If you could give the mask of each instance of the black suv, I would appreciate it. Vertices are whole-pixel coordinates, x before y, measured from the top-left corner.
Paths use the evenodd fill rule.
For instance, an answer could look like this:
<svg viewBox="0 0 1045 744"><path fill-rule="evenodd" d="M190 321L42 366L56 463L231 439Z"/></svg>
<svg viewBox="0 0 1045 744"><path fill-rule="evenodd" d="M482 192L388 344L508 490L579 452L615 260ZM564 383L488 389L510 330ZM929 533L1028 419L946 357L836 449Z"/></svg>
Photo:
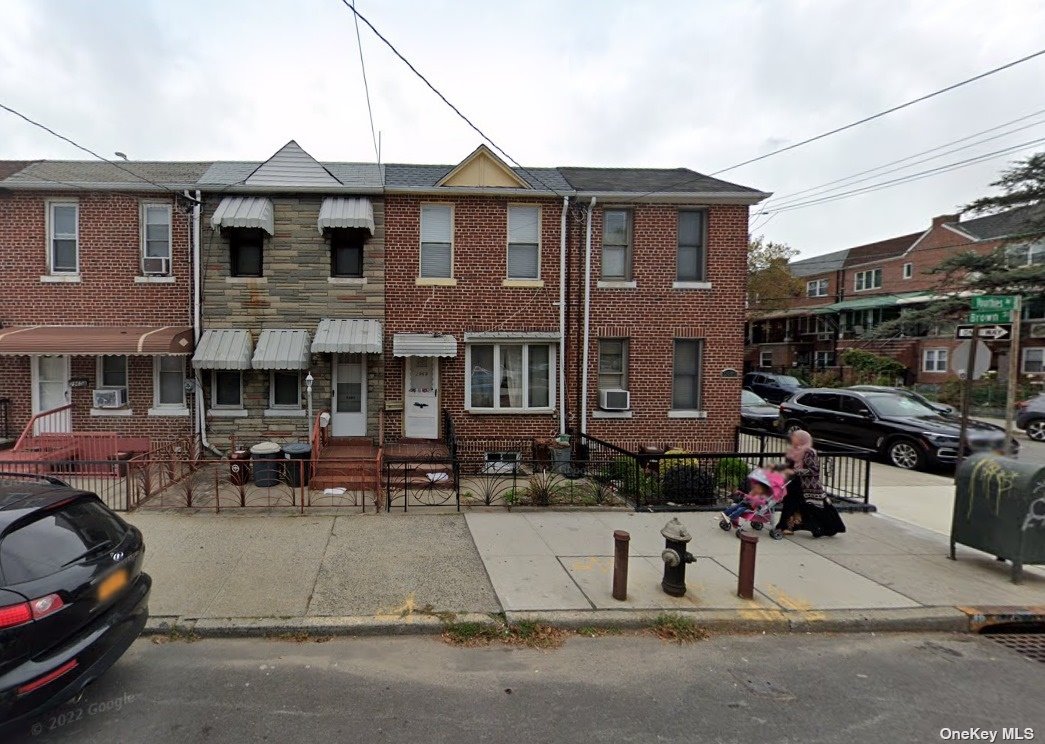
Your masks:
<svg viewBox="0 0 1045 744"><path fill-rule="evenodd" d="M956 419L943 417L938 412L910 397L891 392L859 391L848 389L817 388L805 390L780 406L779 424L786 433L800 428L808 431L815 439L855 445L876 451L891 464L904 469L923 469L929 466L954 463L958 455L960 425ZM969 445L972 450L1005 450L1005 437L1003 428L984 422L968 420ZM1019 446L1013 441L1012 448Z"/></svg>
<svg viewBox="0 0 1045 744"><path fill-rule="evenodd" d="M32 479L21 475L0 473L0 724L9 725L71 699L113 665L139 635L147 622L151 579L142 570L144 545L141 532L108 509L95 494L75 489L53 478Z"/></svg>
<svg viewBox="0 0 1045 744"><path fill-rule="evenodd" d="M753 392L760 396L767 401L775 404L780 403L792 396L796 391L803 387L801 382L793 376L759 372L746 373L743 379L742 388Z"/></svg>

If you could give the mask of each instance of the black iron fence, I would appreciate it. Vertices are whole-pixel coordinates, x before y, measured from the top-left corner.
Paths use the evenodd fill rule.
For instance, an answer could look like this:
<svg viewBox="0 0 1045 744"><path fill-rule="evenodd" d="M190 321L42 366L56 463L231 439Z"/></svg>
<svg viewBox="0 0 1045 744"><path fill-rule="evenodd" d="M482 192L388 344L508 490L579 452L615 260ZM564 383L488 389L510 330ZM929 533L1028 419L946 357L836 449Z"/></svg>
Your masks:
<svg viewBox="0 0 1045 744"><path fill-rule="evenodd" d="M0 439L9 440L13 437L10 428L10 420L9 416L10 400L7 398L0 398Z"/></svg>

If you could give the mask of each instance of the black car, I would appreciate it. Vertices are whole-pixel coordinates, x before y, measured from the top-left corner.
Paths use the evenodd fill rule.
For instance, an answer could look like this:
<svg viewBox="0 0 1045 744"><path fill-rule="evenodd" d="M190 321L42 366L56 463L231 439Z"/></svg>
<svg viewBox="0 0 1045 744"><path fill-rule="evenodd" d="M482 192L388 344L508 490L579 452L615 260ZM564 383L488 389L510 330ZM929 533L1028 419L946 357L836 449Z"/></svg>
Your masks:
<svg viewBox="0 0 1045 744"><path fill-rule="evenodd" d="M776 405L772 405L756 394L748 390L741 390L741 418L742 426L750 428L775 430L780 408Z"/></svg>
<svg viewBox="0 0 1045 744"><path fill-rule="evenodd" d="M908 388L873 385L855 385L845 389L863 392L891 392L908 397L923 404L936 411L941 415L946 416L954 416L956 413L956 409L949 405L931 401L920 394Z"/></svg>
<svg viewBox="0 0 1045 744"><path fill-rule="evenodd" d="M742 388L755 393L770 403L780 403L792 396L796 391L803 387L802 383L794 376L759 372L745 373Z"/></svg>
<svg viewBox="0 0 1045 744"><path fill-rule="evenodd" d="M7 724L39 714L70 699L112 666L142 632L147 620L151 580L142 570L144 547L142 533L107 508L95 494L69 487L56 479L29 479L25 476L0 474L0 723Z"/></svg>
<svg viewBox="0 0 1045 744"><path fill-rule="evenodd" d="M958 457L960 424L957 420L939 415L936 411L909 397L889 392L867 392L848 389L820 388L805 390L780 406L780 425L783 430L806 429L815 439L853 445L874 450L895 466L907 469L923 469L929 466L954 463ZM969 419L968 426L969 449L976 451L987 450L1005 450L1005 433L1001 427ZM1012 448L1019 446L1013 441Z"/></svg>

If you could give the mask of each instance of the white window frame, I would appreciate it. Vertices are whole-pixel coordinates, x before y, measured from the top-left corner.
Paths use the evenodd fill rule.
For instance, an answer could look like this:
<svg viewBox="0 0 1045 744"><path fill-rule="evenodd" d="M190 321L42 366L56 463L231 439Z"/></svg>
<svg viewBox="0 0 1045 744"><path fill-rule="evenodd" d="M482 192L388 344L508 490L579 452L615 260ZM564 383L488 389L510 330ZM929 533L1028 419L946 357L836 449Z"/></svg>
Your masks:
<svg viewBox="0 0 1045 744"><path fill-rule="evenodd" d="M676 270L675 283L700 283L708 281L708 254L707 247L708 225L708 210L699 208L679 208L676 215ZM682 249L680 224L682 220L682 216L687 213L700 214L700 242L698 246L700 266L701 270L698 277L680 277L679 272L679 255ZM633 255L634 251L633 245L630 245L629 255ZM631 243L635 242L632 229Z"/></svg>
<svg viewBox="0 0 1045 744"><path fill-rule="evenodd" d="M1038 265L1045 264L1045 238L1037 240L1010 246L1006 252L1006 265L1010 268L1020 268ZM1027 255L1018 262L1013 260L1018 253L1025 253Z"/></svg>
<svg viewBox="0 0 1045 744"><path fill-rule="evenodd" d="M634 280L634 237L635 231L634 227L635 213L633 209L627 207L605 206L603 210L601 245L599 254L600 264L600 280L604 282L629 282ZM625 245L625 271L624 276L607 276L605 268L605 260L606 244L605 240L606 232L605 228L607 212L622 212L626 214L627 241Z"/></svg>
<svg viewBox="0 0 1045 744"><path fill-rule="evenodd" d="M882 268L877 268L856 272L854 276L854 291L857 292L873 290L882 288ZM867 280L867 275L870 275L870 285ZM877 283L874 282L877 274Z"/></svg>
<svg viewBox="0 0 1045 744"><path fill-rule="evenodd" d="M129 357L125 355L101 355L97 357L96 368L96 388L101 389L129 389L129 384L130 380L129 373ZM110 358L123 359L124 367L125 385L109 385L105 384L104 373L104 360Z"/></svg>
<svg viewBox="0 0 1045 744"><path fill-rule="evenodd" d="M926 348L922 350L922 372L937 373L947 373L950 360L948 348L933 347L931 348ZM942 362L942 370L940 367Z"/></svg>
<svg viewBox="0 0 1045 744"><path fill-rule="evenodd" d="M835 366L836 365L826 363L827 361L831 361L831 355L835 352L819 350L814 352L814 369L824 369L831 366ZM824 364L819 363L822 355L825 360Z"/></svg>
<svg viewBox="0 0 1045 744"><path fill-rule="evenodd" d="M706 357L706 340L702 338L674 338L671 345L672 359L671 397L669 415L673 412L703 411L705 388L704 390L703 367ZM675 365L678 342L696 343L698 347L698 367L696 372L697 380L697 408L675 408Z"/></svg>
<svg viewBox="0 0 1045 744"><path fill-rule="evenodd" d="M455 275L455 207L454 203L438 202L422 202L419 207L418 218L418 266L417 277L423 281L441 281L452 280ZM449 221L450 227L450 264L449 277L429 277L422 274L423 256L423 215L425 207L437 207L449 209L450 215Z"/></svg>
<svg viewBox="0 0 1045 744"><path fill-rule="evenodd" d="M1045 347L1027 347L1022 349L1021 358L1021 370L1023 374L1040 374L1045 373ZM1040 368L1036 370L1028 370L1028 364L1029 358L1032 352L1036 353L1040 358L1037 363Z"/></svg>
<svg viewBox="0 0 1045 744"><path fill-rule="evenodd" d="M80 274L79 227L79 201L68 199L54 199L45 201L46 215L46 253L48 274L55 276L76 276ZM55 270L54 265L54 241L57 237L54 233L54 208L59 206L75 208L75 230L73 237L75 243L76 265L75 270ZM68 239L67 235L61 239Z"/></svg>
<svg viewBox="0 0 1045 744"><path fill-rule="evenodd" d="M773 351L760 351L759 360L759 368L772 368L773 356ZM766 359L768 355L768 364Z"/></svg>
<svg viewBox="0 0 1045 744"><path fill-rule="evenodd" d="M607 337L598 339L598 365L596 378L597 388L599 391L606 390L618 390L616 389L628 390L628 373L630 349L630 339L622 337ZM605 372L602 370L603 352L603 344L608 342L611 343L621 343L621 348L622 368L620 372ZM612 376L619 376L622 384L618 387L603 387L601 383L601 379L603 375Z"/></svg>
<svg viewBox="0 0 1045 744"><path fill-rule="evenodd" d="M540 280L541 274L543 211L540 205L524 204L508 204L506 218L506 279L511 280ZM537 241L536 245L537 259L536 274L532 276L512 276L510 272L510 254L512 245L511 240L511 214L513 209L520 209L535 210L537 214ZM453 251L451 242L451 257ZM515 244L529 246L530 244Z"/></svg>
<svg viewBox="0 0 1045 744"><path fill-rule="evenodd" d="M465 352L465 409L470 412L481 413L510 413L529 414L554 412L556 405L557 343L553 341L516 342L508 341L501 342L478 340L466 344ZM530 346L546 346L549 351L549 400L547 406L533 407L500 407L501 370L500 357L501 348L506 346L523 347L522 360L522 388L525 398L529 397L529 367L528 352ZM471 385L472 369L471 359L473 346L493 346L493 407L477 407L472 405Z"/></svg>
<svg viewBox="0 0 1045 744"><path fill-rule="evenodd" d="M166 275L171 275L173 271L173 211L170 203L160 202L142 202L140 209L140 226L141 258L143 262L145 258L166 258L168 262L168 270ZM167 214L167 256L147 256L147 223L148 209L164 208ZM141 269L144 273L144 262Z"/></svg>
<svg viewBox="0 0 1045 744"><path fill-rule="evenodd" d="M302 409L301 402L302 398L301 391L301 375L299 371L295 370L270 370L269 377L269 406L270 410L290 411L297 411ZM275 398L275 378L277 374L295 374L297 382L297 403L292 405L288 404L277 404ZM242 385L242 375L241 377L241 387Z"/></svg>
<svg viewBox="0 0 1045 744"><path fill-rule="evenodd" d="M908 262L903 264L902 271L902 278L905 280L911 279L913 276L913 263Z"/></svg>
<svg viewBox="0 0 1045 744"><path fill-rule="evenodd" d="M243 370L235 370L213 369L210 372L210 402L212 410L225 411L238 411L244 409L244 387ZM224 404L217 403L217 377L219 373L232 373L238 375L239 385L239 401L238 405Z"/></svg>
<svg viewBox="0 0 1045 744"><path fill-rule="evenodd" d="M829 280L825 278L813 280L807 282L807 297L824 297L828 296L829 288Z"/></svg>
<svg viewBox="0 0 1045 744"><path fill-rule="evenodd" d="M154 415L160 414L164 412L187 412L185 385L186 376L185 367L185 358L180 356L172 356L182 361L182 397L180 403L162 403L160 400L160 382L161 360L169 357L161 356L153 356L153 408L149 411Z"/></svg>

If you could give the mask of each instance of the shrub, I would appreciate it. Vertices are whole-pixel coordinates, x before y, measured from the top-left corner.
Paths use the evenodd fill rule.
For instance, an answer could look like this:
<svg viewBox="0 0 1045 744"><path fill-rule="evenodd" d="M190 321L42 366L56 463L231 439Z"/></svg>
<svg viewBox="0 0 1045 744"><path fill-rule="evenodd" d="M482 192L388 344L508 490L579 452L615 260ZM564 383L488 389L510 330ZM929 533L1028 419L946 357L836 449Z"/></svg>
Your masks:
<svg viewBox="0 0 1045 744"><path fill-rule="evenodd" d="M852 368L861 382L870 382L885 381L881 384L893 384L896 378L903 376L906 369L905 365L894 359L861 349L851 348L845 350L841 356L842 363Z"/></svg>
<svg viewBox="0 0 1045 744"><path fill-rule="evenodd" d="M680 504L713 504L716 500L716 489L715 478L712 474L695 464L677 464L661 474L661 496L668 501ZM694 459L686 462L696 462Z"/></svg>
<svg viewBox="0 0 1045 744"><path fill-rule="evenodd" d="M729 490L731 491L737 488L746 478L749 472L748 464L738 458L726 458L718 462L715 475L717 486L721 489Z"/></svg>
<svg viewBox="0 0 1045 744"><path fill-rule="evenodd" d="M823 388L828 388L841 387L843 383L839 375L832 371L816 372L810 376L809 383L810 387Z"/></svg>

